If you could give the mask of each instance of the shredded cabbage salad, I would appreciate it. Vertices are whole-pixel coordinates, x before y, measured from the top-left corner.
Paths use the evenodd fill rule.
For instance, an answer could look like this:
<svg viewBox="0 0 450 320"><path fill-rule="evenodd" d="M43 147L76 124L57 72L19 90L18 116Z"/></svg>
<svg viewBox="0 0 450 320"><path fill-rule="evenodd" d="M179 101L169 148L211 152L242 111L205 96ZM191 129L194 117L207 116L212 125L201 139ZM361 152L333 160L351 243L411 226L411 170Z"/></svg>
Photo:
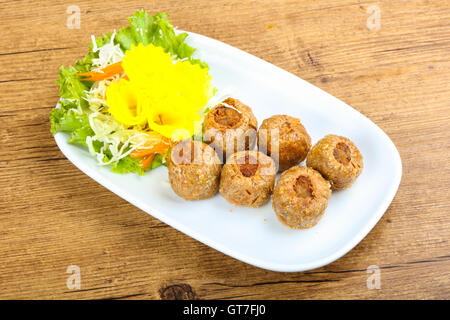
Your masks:
<svg viewBox="0 0 450 320"><path fill-rule="evenodd" d="M98 38L92 37L92 42L87 55L72 66L60 68L58 83L60 87L60 99L59 106L50 111L51 133L66 132L70 134L69 142L84 145L102 166L109 166L113 172L145 174L144 172L165 164L166 152L172 141L170 136L176 129L186 129L191 136L197 134L190 127L193 122L201 119L202 114L220 101L215 89L211 83L207 64L193 57L194 49L185 43L186 33L176 34L165 13L158 13L152 16L144 11L137 11L129 20L130 25Z"/></svg>

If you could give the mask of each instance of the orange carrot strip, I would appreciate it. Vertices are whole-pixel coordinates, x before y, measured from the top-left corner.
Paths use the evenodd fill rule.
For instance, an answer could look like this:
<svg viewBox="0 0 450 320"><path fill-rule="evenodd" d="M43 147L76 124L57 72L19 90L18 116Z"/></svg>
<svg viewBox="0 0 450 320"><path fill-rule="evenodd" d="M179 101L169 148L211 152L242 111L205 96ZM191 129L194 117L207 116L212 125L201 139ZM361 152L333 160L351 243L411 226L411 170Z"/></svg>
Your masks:
<svg viewBox="0 0 450 320"><path fill-rule="evenodd" d="M167 143L161 141L156 144L150 148L145 148L137 149L130 154L130 157L135 158L140 158L148 155L154 153L158 153L164 155L166 149L170 148L169 147Z"/></svg>
<svg viewBox="0 0 450 320"><path fill-rule="evenodd" d="M143 159L140 163L141 168L145 170L145 169L149 167L153 160L155 155L155 153L152 154Z"/></svg>
<svg viewBox="0 0 450 320"><path fill-rule="evenodd" d="M167 147L165 148L152 149L142 150L143 151L139 150L138 152L132 152L130 155L130 157L135 158L141 158L153 153L158 153L164 155L165 151L167 148Z"/></svg>
<svg viewBox="0 0 450 320"><path fill-rule="evenodd" d="M90 76L98 74L112 73L116 73L123 72L122 63L121 61L120 61L113 64L106 66L106 67L99 70L93 70L88 72L82 73L77 74L77 75L82 76Z"/></svg>
<svg viewBox="0 0 450 320"><path fill-rule="evenodd" d="M93 70L88 72L76 74L79 76L84 77L88 77L82 80L86 81L100 81L108 78L120 73L124 71L122 66L122 62L120 60L119 62L109 65L106 67L99 70Z"/></svg>

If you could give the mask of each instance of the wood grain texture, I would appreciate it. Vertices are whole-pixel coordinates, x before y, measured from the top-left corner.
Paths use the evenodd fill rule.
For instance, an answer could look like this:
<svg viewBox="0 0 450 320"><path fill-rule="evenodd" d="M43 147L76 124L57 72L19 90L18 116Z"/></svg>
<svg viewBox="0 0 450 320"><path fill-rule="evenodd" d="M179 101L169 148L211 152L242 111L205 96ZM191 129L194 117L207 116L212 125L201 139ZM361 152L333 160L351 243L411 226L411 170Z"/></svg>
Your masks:
<svg viewBox="0 0 450 320"><path fill-rule="evenodd" d="M361 1L355 0L299 1L116 1L109 3L79 0L73 1L0 1L0 143L0 298L37 299L184 299L234 299L365 299L450 299L450 203L449 199L450 169L450 1ZM174 24L181 28L215 38L253 54L301 77L351 105L379 125L392 139L400 151L404 170L400 189L389 209L377 225L359 245L339 260L323 268L301 273L277 273L256 268L222 254L161 223L105 189L76 169L59 151L49 131L48 114L58 98L57 79L58 66L71 64L86 53L91 34L100 35L126 24L126 18L141 7L150 11L167 11ZM374 4L381 8L381 30L372 32L366 27L367 7ZM68 290L66 268L72 264L81 266L81 290ZM67 29L66 7L76 3L81 9L81 29ZM368 265L381 267L381 290L369 290L366 286Z"/></svg>

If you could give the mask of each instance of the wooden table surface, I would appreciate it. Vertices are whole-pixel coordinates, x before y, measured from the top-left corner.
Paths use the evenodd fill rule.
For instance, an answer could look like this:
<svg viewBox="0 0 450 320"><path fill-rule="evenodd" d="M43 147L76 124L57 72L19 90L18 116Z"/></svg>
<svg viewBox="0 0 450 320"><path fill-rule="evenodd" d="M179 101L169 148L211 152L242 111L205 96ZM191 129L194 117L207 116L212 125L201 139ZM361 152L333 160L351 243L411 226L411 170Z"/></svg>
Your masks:
<svg viewBox="0 0 450 320"><path fill-rule="evenodd" d="M0 196L0 298L37 299L169 299L173 298L218 299L368 299L450 299L450 129L450 1L375 1L342 0L320 1L115 1L108 5L98 1L0 1ZM181 28L215 38L244 50L295 74L353 106L383 129L395 143L402 157L403 177L398 193L387 212L365 239L341 259L319 269L298 273L277 273L256 268L222 254L179 232L141 211L96 183L71 164L58 149L49 130L48 114L58 99L58 66L70 64L86 54L91 34L100 35L127 24L126 18L141 7L151 12L162 11L168 12L172 22ZM67 29L67 6L77 4L81 11L81 29ZM78 265L81 271L81 289L67 289L68 265ZM371 264L380 267L381 289L367 289L368 269ZM381 10L380 30L368 27L367 20L374 13L367 8L374 4Z"/></svg>

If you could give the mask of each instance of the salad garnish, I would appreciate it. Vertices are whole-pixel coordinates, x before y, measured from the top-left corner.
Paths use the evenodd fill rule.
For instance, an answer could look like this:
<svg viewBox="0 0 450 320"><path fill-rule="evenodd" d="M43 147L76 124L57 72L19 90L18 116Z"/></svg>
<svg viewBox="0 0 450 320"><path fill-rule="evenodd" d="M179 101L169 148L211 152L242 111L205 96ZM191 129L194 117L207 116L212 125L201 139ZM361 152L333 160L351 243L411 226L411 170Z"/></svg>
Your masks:
<svg viewBox="0 0 450 320"><path fill-rule="evenodd" d="M136 173L140 174L164 164L167 151L174 139L180 139L197 134L194 124L201 120L203 111L208 109L216 91L211 82L207 64L193 57L195 49L189 46L185 41L187 34L175 32L165 13L157 13L153 16L144 11L137 11L129 20L130 25L97 38L93 36L88 54L71 66L60 68L58 83L60 87L60 104L50 112L51 133L65 132L70 134L69 142L85 146L101 165L110 167L114 173Z"/></svg>

